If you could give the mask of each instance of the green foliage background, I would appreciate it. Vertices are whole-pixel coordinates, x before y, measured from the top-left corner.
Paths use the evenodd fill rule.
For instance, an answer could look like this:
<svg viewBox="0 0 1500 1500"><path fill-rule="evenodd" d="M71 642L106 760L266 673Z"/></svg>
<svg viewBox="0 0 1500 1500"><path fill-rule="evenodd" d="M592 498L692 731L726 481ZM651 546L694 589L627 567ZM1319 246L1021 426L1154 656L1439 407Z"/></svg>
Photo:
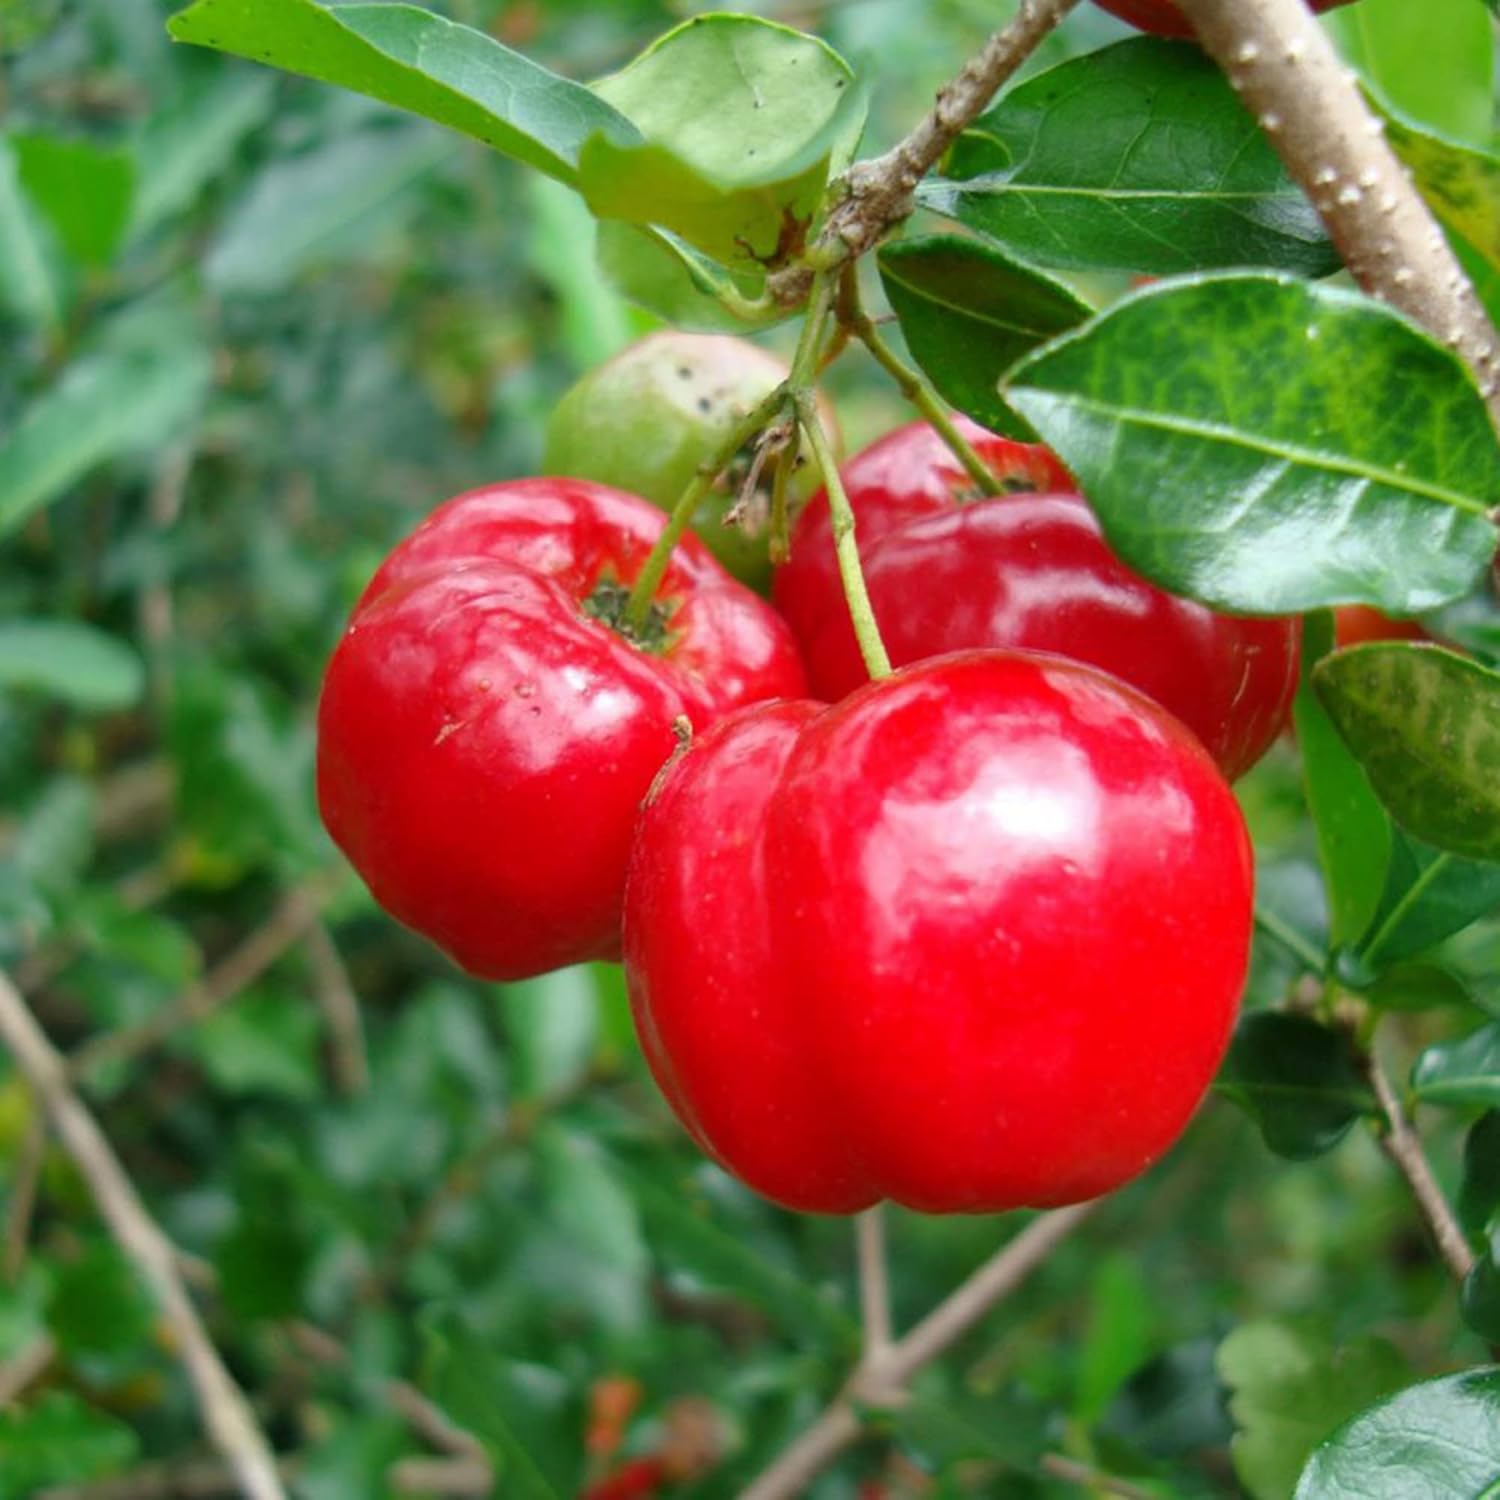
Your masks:
<svg viewBox="0 0 1500 1500"><path fill-rule="evenodd" d="M618 972L603 965L504 989L470 982L376 911L321 834L311 794L311 725L321 667L375 561L433 503L470 485L535 471L545 416L572 378L651 325L598 276L589 219L570 194L479 148L360 99L168 42L159 0L3 0L0 228L0 956L64 1047L196 999L212 1011L138 1057L92 1068L86 1090L163 1226L200 1269L211 1326L308 1500L390 1494L394 1463L427 1450L387 1399L386 1381L410 1381L492 1449L506 1494L526 1492L527 1461L559 1496L586 1479L585 1408L598 1380L630 1376L644 1393L625 1448L647 1452L685 1398L710 1402L722 1431L723 1461L683 1494L732 1494L835 1392L857 1342L847 1225L772 1210L700 1160L657 1097L634 1047ZM1032 1497L1079 1493L1042 1464L1048 1452L1123 1473L1159 1496L1288 1496L1310 1444L1389 1388L1481 1359L1398 1181L1361 1130L1328 1155L1292 1166L1271 1156L1249 1116L1215 1098L1168 1161L1120 1196L918 1386L918 1400L814 1492L834 1500L886 1467L892 1445L939 1477L940 1493ZM147 1301L61 1152L47 1148L29 1228L16 1206L36 1137L30 1096L0 1057L0 1155L11 1238L0 1288L0 1368L49 1338L51 1366L0 1419L0 1496L19 1497L203 1453L190 1394ZM778 17L814 28L879 79L867 151L896 139L998 18L981 0L868 0L776 7ZM649 0L437 5L578 79L611 71L689 8ZM1295 756L1286 749L1243 788L1262 854L1264 897L1294 938L1323 942L1326 919ZM897 1319L909 1324L995 1249L1012 1224L896 1215L891 1228ZM1500 1012L1495 928L1481 924L1442 952L1455 1003L1402 1018L1410 1053ZM834 385L851 446L907 417L891 392L852 360ZM346 984L360 1003L370 1068L362 1087L331 1031ZM1044 64L1125 33L1102 14L1079 12L1043 51ZM1251 1003L1279 999L1298 974L1286 941L1258 948ZM1437 1118L1431 1151L1450 1189L1459 1181L1462 1115ZM1434 123L1483 141L1492 119L1449 88ZM1351 44L1372 69L1400 48L1367 26Z"/></svg>

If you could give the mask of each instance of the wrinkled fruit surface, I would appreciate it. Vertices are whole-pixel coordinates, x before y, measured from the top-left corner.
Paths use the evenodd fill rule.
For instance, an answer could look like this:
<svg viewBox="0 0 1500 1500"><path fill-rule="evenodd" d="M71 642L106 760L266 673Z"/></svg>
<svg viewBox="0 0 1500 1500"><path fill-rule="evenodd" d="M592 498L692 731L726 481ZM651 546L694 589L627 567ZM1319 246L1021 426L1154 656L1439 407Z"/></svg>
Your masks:
<svg viewBox="0 0 1500 1500"><path fill-rule="evenodd" d="M618 952L621 895L629 843L641 799L675 746L674 722L682 715L699 731L741 704L803 691L803 674L789 632L770 607L727 575L692 537L676 548L658 596L654 638L639 646L594 615L618 608L664 523L663 513L636 497L582 481L531 478L474 491L443 504L392 552L364 593L328 668L319 709L318 796L326 827L385 909L438 944L468 971L487 978L514 979Z"/></svg>
<svg viewBox="0 0 1500 1500"><path fill-rule="evenodd" d="M1137 1175L1178 1137L1213 1077L1231 1030L1249 959L1252 855L1236 800L1199 743L1173 717L1103 673L1056 657L979 650L925 662L865 688L829 709L808 701L767 704L726 718L674 765L641 817L624 906L627 978L641 1043L666 1097L702 1148L755 1190L794 1209L848 1214L886 1197L924 1211L998 1211L1087 1200Z"/></svg>
<svg viewBox="0 0 1500 1500"><path fill-rule="evenodd" d="M701 466L727 441L737 423L788 376L787 366L774 355L739 337L666 331L650 334L583 376L560 400L547 422L543 462L544 472L592 479L637 494L670 512ZM770 583L767 523L770 477L769 468L737 525L725 525L725 517L737 500L750 463L747 454L700 505L692 528L732 574L763 592ZM794 498L804 501L816 486L808 465L793 484ZM824 405L824 422L837 435L831 411Z"/></svg>
<svg viewBox="0 0 1500 1500"><path fill-rule="evenodd" d="M1255 763L1285 726L1297 684L1301 626L1297 617L1258 619L1227 616L1165 592L1127 568L1109 548L1098 522L1067 473L1047 449L1003 439L965 420L959 426L996 474L1027 491L982 499L933 429L915 423L887 435L843 466L870 597L888 652L896 666L957 649L996 645L1055 652L1109 671L1166 707L1198 735L1228 777L1235 778ZM803 511L793 531L791 559L777 571L773 596L799 639L814 694L836 701L866 679L838 576L827 499L821 492Z"/></svg>
<svg viewBox="0 0 1500 1500"><path fill-rule="evenodd" d="M1100 7L1120 19L1144 31L1160 36L1178 38L1192 38L1194 34L1192 27L1173 0L1095 0ZM1351 0L1311 0L1312 9L1321 12L1349 2Z"/></svg>

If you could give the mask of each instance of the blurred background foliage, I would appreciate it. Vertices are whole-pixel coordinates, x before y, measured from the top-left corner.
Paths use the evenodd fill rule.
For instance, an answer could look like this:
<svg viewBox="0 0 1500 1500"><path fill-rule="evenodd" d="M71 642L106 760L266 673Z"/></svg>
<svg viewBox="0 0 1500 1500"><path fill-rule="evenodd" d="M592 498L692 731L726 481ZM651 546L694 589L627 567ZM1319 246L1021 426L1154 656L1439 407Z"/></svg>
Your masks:
<svg viewBox="0 0 1500 1500"><path fill-rule="evenodd" d="M411 1405L417 1392L503 1457L501 1494L524 1493L529 1466L570 1495L632 1454L697 1447L704 1459L681 1494L730 1495L836 1391L857 1340L848 1225L775 1211L705 1164L674 1125L638 1060L617 970L601 965L503 989L466 980L375 909L321 834L311 791L312 722L321 667L376 560L433 503L471 485L535 470L545 414L575 376L651 325L597 274L590 221L565 189L367 101L167 42L164 0L0 0L0 955L61 1046L125 1037L88 1055L83 1083L156 1216L189 1258L216 1336L308 1500L425 1492L444 1439ZM919 1385L915 1403L818 1485L817 1496L1080 1494L1066 1463L1105 1466L1159 1496L1287 1495L1292 1426L1310 1440L1382 1390L1477 1358L1400 1185L1361 1132L1315 1163L1277 1162L1234 1106L1215 1099L1167 1162L1122 1194ZM187 1387L146 1299L61 1152L42 1143L27 1090L0 1057L0 1162L5 1167L0 1382L40 1352L45 1362L0 1418L0 1496L17 1497L206 1458ZM817 30L878 79L868 150L895 140L1001 15L989 0L810 0L748 8ZM607 72L695 6L647 0L450 0L437 7L577 78ZM1311 835L1289 750L1245 786L1272 894L1294 924L1315 933L1321 920ZM891 1227L896 1314L908 1324L995 1249L1012 1225L896 1214ZM907 417L895 395L852 357L833 384L851 447ZM1047 47L1044 63L1124 33L1101 14L1078 12ZM1480 103L1443 92L1440 124L1484 138L1493 125L1487 70ZM1276 999L1295 976L1278 948L1258 952L1252 1000ZM1496 932L1477 928L1452 956L1477 977L1492 976ZM1372 71L1407 66L1398 46L1374 32L1350 41ZM1433 1150L1450 1187L1460 1170L1455 1136ZM1443 1028L1431 1011L1410 1021L1412 1048Z"/></svg>

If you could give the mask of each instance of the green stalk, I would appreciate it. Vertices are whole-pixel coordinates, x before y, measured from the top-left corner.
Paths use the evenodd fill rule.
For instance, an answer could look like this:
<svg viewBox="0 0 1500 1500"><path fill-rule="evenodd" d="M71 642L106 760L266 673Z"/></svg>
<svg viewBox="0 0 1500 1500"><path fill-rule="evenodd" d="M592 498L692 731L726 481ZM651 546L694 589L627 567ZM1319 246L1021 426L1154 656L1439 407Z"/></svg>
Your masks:
<svg viewBox="0 0 1500 1500"><path fill-rule="evenodd" d="M811 392L804 389L794 393L798 421L827 490L838 567L854 631L868 675L873 679L887 677L893 668L883 643L862 572L855 537L855 516L838 472L837 463Z"/></svg>

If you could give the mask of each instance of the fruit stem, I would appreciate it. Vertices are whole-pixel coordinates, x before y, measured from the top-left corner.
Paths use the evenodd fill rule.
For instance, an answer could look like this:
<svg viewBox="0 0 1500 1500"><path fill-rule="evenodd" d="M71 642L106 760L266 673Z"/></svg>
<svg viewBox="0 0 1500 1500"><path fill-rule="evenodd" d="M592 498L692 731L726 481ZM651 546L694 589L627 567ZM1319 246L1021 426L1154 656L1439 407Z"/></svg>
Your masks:
<svg viewBox="0 0 1500 1500"><path fill-rule="evenodd" d="M666 525L650 551L633 585L623 615L624 624L637 634L645 630L655 596L664 576L674 548L681 539L698 507L742 448L771 423L789 399L788 384L777 387L742 418L711 457L698 467L691 481L671 512Z"/></svg>
<svg viewBox="0 0 1500 1500"><path fill-rule="evenodd" d="M837 463L810 390L803 389L793 392L797 418L825 486L829 504L837 562L854 631L868 675L874 680L890 675L892 666L882 639L864 579L856 543L854 513L838 471Z"/></svg>
<svg viewBox="0 0 1500 1500"><path fill-rule="evenodd" d="M995 496L1004 493L1004 487L959 430L948 408L928 382L900 358L881 335L876 325L863 307L859 292L856 265L851 262L841 272L838 308L840 323L862 342L868 351L893 379L903 394L937 432L957 460L985 496Z"/></svg>

